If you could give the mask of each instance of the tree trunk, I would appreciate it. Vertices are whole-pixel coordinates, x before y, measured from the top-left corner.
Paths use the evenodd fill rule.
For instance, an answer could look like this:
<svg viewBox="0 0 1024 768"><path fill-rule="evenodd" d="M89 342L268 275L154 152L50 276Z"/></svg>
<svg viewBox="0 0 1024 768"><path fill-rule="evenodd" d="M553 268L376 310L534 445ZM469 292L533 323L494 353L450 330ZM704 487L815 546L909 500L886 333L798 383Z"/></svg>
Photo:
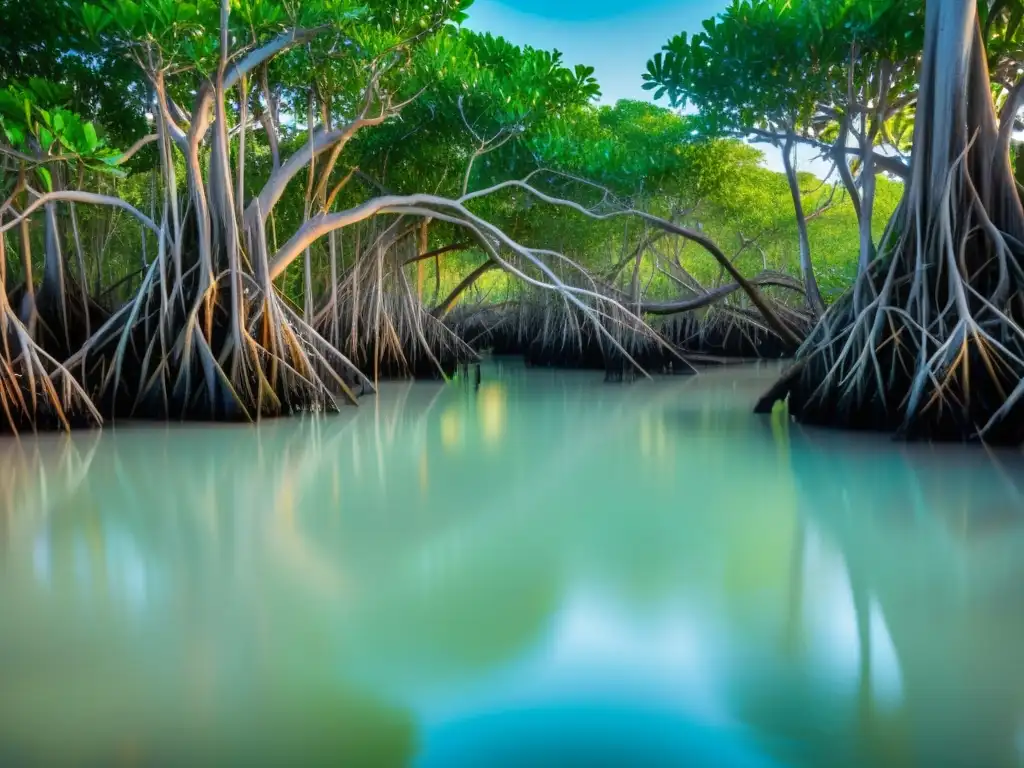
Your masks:
<svg viewBox="0 0 1024 768"><path fill-rule="evenodd" d="M854 289L837 303L816 327L789 374L759 403L758 410L769 411L774 400L788 397L792 414L802 421L832 426L879 429L913 437L1019 444L1024 441L1024 293L1024 215L1006 147L1001 143L975 0L928 0L911 166L903 198L873 260Z"/></svg>
<svg viewBox="0 0 1024 768"><path fill-rule="evenodd" d="M872 225L873 221L873 207L876 185L874 158L873 136L865 124L861 142L861 178L863 199L859 219L859 232L860 248L858 260L858 276L865 274L869 265L875 254Z"/></svg>
<svg viewBox="0 0 1024 768"><path fill-rule="evenodd" d="M62 250L60 244L56 207L56 203L48 203L44 208L44 262L43 277L40 292L52 296L61 296L63 292Z"/></svg>
<svg viewBox="0 0 1024 768"><path fill-rule="evenodd" d="M862 212L860 195L851 172L847 156L847 144L849 136L849 118L845 116L841 119L839 135L834 145L833 158L841 180L848 195L858 223L862 220Z"/></svg>
<svg viewBox="0 0 1024 768"><path fill-rule="evenodd" d="M418 255L423 256L429 252L429 219L424 219L420 221L419 230ZM425 278L425 259L420 259L417 263L417 294L418 298L422 303Z"/></svg>
<svg viewBox="0 0 1024 768"><path fill-rule="evenodd" d="M28 218L24 218L19 225L22 263L22 267L24 274L24 293L19 311L19 319L28 329L30 335L34 334L37 321L37 307L32 264L30 224Z"/></svg>
<svg viewBox="0 0 1024 768"><path fill-rule="evenodd" d="M793 154L795 147L795 138L790 132L783 149L783 158L786 175L792 197L796 219L799 241L800 269L809 305L816 316L823 315L825 308L816 281L811 260L810 245L806 218L804 212L797 174L793 161Z"/></svg>

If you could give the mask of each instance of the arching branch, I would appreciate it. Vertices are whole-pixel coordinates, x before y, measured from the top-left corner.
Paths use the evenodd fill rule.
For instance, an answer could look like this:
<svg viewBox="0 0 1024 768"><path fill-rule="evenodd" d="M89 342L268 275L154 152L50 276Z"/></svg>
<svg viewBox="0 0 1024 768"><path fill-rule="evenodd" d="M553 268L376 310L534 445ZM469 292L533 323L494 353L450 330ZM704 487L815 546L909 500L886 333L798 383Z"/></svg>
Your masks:
<svg viewBox="0 0 1024 768"><path fill-rule="evenodd" d="M660 315L676 314L700 309L713 304L741 289L740 283L733 283L710 290L699 296L681 300L666 302L646 302L640 304L640 311L645 314ZM801 294L804 290L792 281L773 276L758 276L750 280L751 284L766 287L770 286L784 288Z"/></svg>
<svg viewBox="0 0 1024 768"><path fill-rule="evenodd" d="M461 242L453 243L436 249L419 254L408 259L403 264L407 265L436 257L447 253L467 250L475 244L471 241L463 241Z"/></svg>
<svg viewBox="0 0 1024 768"><path fill-rule="evenodd" d="M496 269L499 265L491 259L488 259L463 278L463 279L451 292L448 296L443 299L433 311L434 315L439 318L443 318L451 309L459 297L475 283L478 279L491 270Z"/></svg>
<svg viewBox="0 0 1024 768"><path fill-rule="evenodd" d="M607 220L624 216L635 216L668 233L683 237L700 245L718 261L747 294L775 332L788 343L798 348L802 340L778 314L755 286L741 274L717 245L705 235L644 212L628 209L599 214L573 201L552 197L519 180L511 180L463 196L455 200L424 194L404 196L384 195L342 212L320 215L309 220L281 248L270 263L270 277L275 280L306 247L330 232L386 212L418 213L429 217L434 210L448 210L532 261L552 280L555 288L570 293L577 293L601 300L608 300L605 296L593 291L566 286L541 262L526 249L513 241L499 229L471 213L464 203L509 188L519 188L549 204L569 208L595 220ZM528 282L548 287L519 272L507 267Z"/></svg>
<svg viewBox="0 0 1024 768"><path fill-rule="evenodd" d="M158 140L158 134L151 134L137 140L129 149L111 161L115 165L121 165L125 163L129 160L142 149L149 144Z"/></svg>
<svg viewBox="0 0 1024 768"><path fill-rule="evenodd" d="M119 208L126 211L155 233L159 234L160 230L150 218L129 203L119 198L102 194L71 190L44 193L23 209L19 215L0 227L0 234L7 232L23 220L28 218L32 213L48 203L59 202L75 202L87 204L102 205Z"/></svg>
<svg viewBox="0 0 1024 768"><path fill-rule="evenodd" d="M741 274L715 242L701 232L689 229L645 212L627 209L601 214L596 213L575 202L549 196L522 181L512 180L467 195L460 199L461 202L490 194L504 188L515 187L523 190L543 201L553 205L568 207L595 220L607 220L624 216L635 216L668 233L677 235L696 243L702 247L718 261L741 287L764 317L766 321L779 336L796 347L800 345L801 339L772 308L754 285Z"/></svg>

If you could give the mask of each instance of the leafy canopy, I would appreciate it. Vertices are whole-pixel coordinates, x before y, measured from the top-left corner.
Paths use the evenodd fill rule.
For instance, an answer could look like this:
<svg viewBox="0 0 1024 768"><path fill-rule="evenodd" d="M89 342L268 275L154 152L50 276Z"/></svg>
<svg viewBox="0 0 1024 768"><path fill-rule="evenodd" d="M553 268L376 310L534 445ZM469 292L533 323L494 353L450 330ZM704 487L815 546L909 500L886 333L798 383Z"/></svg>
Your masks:
<svg viewBox="0 0 1024 768"><path fill-rule="evenodd" d="M702 117L704 129L713 132L733 132L753 129L821 135L843 115L854 117L865 105L865 96L877 98L879 66L888 61L890 82L888 97L893 100L912 90L917 77L914 66L923 35L923 3L908 0L735 0L721 15L703 22L703 31L690 37L685 33L673 37L647 64L643 87L659 99L667 96L673 106L693 105Z"/></svg>

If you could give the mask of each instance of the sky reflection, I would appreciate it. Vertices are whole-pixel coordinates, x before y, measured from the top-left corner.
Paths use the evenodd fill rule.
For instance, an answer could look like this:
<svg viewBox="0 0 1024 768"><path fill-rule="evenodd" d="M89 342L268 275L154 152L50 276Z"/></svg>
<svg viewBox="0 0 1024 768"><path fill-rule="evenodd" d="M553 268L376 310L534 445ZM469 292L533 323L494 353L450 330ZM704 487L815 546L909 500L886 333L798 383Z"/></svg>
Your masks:
<svg viewBox="0 0 1024 768"><path fill-rule="evenodd" d="M9 694L0 699L0 763L8 747L54 765L120 754L126 732L138 754L174 764L203 755L208 736L241 760L261 755L247 736L255 722L267 743L321 743L325 760L345 751L327 736L343 710L348 724L380 722L379 735L361 743L377 764L447 765L532 763L536 759L677 764L913 764L969 755L987 765L1013 765L1024 711L1024 675L1016 661L1024 629L1012 602L1024 581L1024 566L1014 554L1024 536L1019 505L1007 468L964 453L935 455L875 442L842 441L753 418L748 404L773 371L723 371L699 377L609 387L593 375L529 371L509 365L486 372L483 384L387 386L379 401L333 418L273 422L254 429L127 429L70 442L2 444L11 466L27 467L6 489L0 511L10 523L0 593L0 673ZM390 732L406 747L384 754Z"/></svg>

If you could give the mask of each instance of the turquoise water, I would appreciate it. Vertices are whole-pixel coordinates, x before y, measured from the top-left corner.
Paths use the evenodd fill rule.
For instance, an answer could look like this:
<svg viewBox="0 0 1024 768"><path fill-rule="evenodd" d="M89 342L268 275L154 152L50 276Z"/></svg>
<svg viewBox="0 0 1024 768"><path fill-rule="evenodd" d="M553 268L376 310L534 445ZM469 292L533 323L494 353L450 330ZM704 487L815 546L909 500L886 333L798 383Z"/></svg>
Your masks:
<svg viewBox="0 0 1024 768"><path fill-rule="evenodd" d="M339 416L278 421L249 427L140 427L0 442L0 765L690 766L1021 765L1024 752L1024 468L1017 455L993 455L979 449L906 447L875 438L812 432L750 414L751 405L777 369L737 368L625 386L603 384L600 374L535 371L503 362L485 367L482 384L395 384Z"/></svg>

